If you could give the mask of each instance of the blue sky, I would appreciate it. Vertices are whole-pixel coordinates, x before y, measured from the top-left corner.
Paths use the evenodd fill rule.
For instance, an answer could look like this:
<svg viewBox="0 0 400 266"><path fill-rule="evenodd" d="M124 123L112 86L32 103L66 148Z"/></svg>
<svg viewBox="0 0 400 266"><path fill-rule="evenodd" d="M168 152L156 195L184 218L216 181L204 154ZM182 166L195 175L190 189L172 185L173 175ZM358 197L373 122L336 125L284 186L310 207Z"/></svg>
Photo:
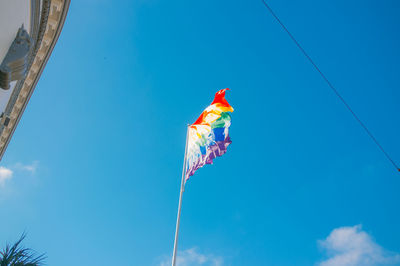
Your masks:
<svg viewBox="0 0 400 266"><path fill-rule="evenodd" d="M187 123L191 123L211 101L216 90L228 87L227 99L235 109L230 134L233 142L225 156L216 159L214 165L202 168L189 180L184 194L179 245L180 265L335 265L355 256L354 265L400 265L400 215L398 211L400 176L373 143L259 1L166 1L150 0L119 1L72 1L64 29L1 163L3 167L13 172L0 185L0 238L2 242L15 240L25 230L28 234L25 244L47 254L48 265L165 265L172 251ZM393 0L382 1L270 0L270 5L396 161L400 161L400 142L398 73L400 69L400 17L400 2Z"/></svg>

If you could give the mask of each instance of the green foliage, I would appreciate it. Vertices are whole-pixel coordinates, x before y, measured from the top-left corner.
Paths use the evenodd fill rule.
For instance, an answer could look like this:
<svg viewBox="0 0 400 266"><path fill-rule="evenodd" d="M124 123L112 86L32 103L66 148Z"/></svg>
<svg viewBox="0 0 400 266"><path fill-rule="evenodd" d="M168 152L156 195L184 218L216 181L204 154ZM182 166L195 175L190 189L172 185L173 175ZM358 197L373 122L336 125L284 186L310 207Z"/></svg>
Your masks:
<svg viewBox="0 0 400 266"><path fill-rule="evenodd" d="M44 254L38 255L30 248L25 248L21 246L21 242L25 239L26 234L24 233L16 243L12 246L8 244L6 246L0 253L0 266L41 266L45 258Z"/></svg>

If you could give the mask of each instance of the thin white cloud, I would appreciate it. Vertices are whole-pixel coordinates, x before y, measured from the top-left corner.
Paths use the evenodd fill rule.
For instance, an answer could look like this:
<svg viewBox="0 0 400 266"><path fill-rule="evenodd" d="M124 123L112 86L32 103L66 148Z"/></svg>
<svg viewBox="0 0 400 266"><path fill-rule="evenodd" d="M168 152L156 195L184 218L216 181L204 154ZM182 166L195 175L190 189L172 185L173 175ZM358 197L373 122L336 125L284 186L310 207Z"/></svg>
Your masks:
<svg viewBox="0 0 400 266"><path fill-rule="evenodd" d="M2 166L0 166L0 186L4 186L7 179L11 179L13 175L13 171L12 170Z"/></svg>
<svg viewBox="0 0 400 266"><path fill-rule="evenodd" d="M38 169L39 161L34 161L30 164L27 164L17 163L10 167L8 167L0 166L0 187L4 188L7 181L15 176L18 176L18 173L27 172L31 173L32 175L36 173L37 169ZM1 191L4 192L4 191L5 190Z"/></svg>
<svg viewBox="0 0 400 266"><path fill-rule="evenodd" d="M199 253L197 248L192 248L182 251L178 251L178 254L176 260L176 265L179 266L200 266L198 265L205 266L222 266L223 264L223 259L220 257L215 256L211 254L203 254ZM160 263L160 266L167 266L171 265L171 258L169 258Z"/></svg>
<svg viewBox="0 0 400 266"><path fill-rule="evenodd" d="M400 265L400 255L386 250L375 242L367 232L363 231L361 225L358 225L350 227L342 227L334 229L326 239L318 241L320 247L326 251L328 258L317 265L321 266L367 266Z"/></svg>
<svg viewBox="0 0 400 266"><path fill-rule="evenodd" d="M26 171L27 171L33 174L36 173L39 163L39 161L34 161L30 164L26 164L18 163L15 164L15 168L19 170Z"/></svg>

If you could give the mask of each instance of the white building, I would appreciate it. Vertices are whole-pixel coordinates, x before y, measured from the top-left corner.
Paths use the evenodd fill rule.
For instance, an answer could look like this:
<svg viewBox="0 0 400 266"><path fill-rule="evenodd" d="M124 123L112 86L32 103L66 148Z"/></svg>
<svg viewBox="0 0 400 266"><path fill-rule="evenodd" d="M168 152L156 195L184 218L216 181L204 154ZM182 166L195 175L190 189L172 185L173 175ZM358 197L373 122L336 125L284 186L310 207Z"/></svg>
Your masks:
<svg viewBox="0 0 400 266"><path fill-rule="evenodd" d="M63 26L68 10L70 0L0 0L0 161L2 157L39 79L57 41Z"/></svg>

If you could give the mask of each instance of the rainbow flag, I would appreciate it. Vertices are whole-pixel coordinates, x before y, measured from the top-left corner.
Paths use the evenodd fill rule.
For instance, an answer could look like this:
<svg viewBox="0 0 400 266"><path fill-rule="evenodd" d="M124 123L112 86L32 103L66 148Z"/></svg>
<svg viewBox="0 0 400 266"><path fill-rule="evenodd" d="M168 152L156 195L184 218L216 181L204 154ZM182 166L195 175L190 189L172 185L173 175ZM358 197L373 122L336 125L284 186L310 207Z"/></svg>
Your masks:
<svg viewBox="0 0 400 266"><path fill-rule="evenodd" d="M207 164L213 164L213 159L226 153L228 147L231 143L229 135L229 128L231 124L231 118L229 112L233 112L233 109L225 99L225 93L227 89L222 89L216 93L213 102L205 109L197 120L193 124L189 126L188 133L188 139L186 161L185 182L194 174L196 170Z"/></svg>

